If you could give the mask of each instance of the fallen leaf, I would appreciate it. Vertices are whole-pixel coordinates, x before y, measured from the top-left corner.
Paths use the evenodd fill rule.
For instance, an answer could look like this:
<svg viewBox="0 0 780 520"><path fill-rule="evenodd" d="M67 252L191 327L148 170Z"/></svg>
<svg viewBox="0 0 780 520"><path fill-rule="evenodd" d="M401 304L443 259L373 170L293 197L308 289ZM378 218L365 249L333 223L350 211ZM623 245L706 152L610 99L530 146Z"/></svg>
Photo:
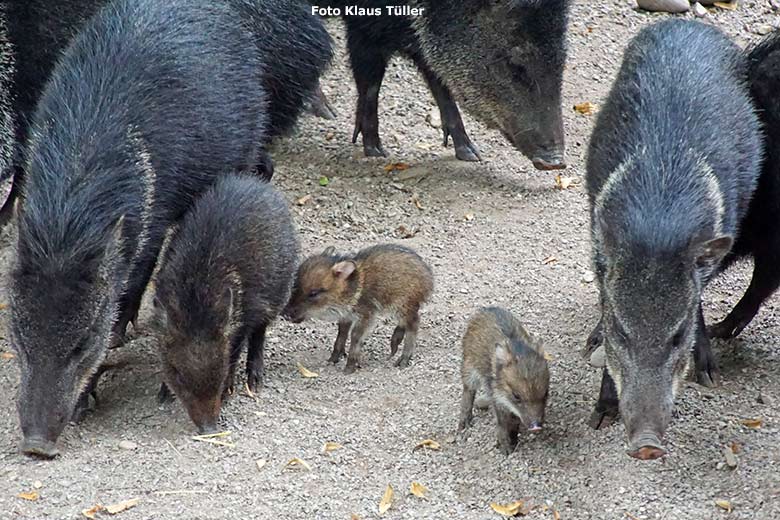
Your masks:
<svg viewBox="0 0 780 520"><path fill-rule="evenodd" d="M402 239L406 239L414 237L415 235L419 233L420 229L416 227L408 228L402 224L395 230L397 236Z"/></svg>
<svg viewBox="0 0 780 520"><path fill-rule="evenodd" d="M414 194L411 199L411 200L414 204L418 210L423 210L424 208L421 203L417 194Z"/></svg>
<svg viewBox="0 0 780 520"><path fill-rule="evenodd" d="M555 183L557 188L561 190L565 190L571 187L573 187L578 185L574 177L564 176L559 174L554 177Z"/></svg>
<svg viewBox="0 0 780 520"><path fill-rule="evenodd" d="M549 353L545 351L544 350L543 355L544 359L547 361L552 361L554 360L554 356L553 356Z"/></svg>
<svg viewBox="0 0 780 520"><path fill-rule="evenodd" d="M390 509L392 505L393 495L393 488L389 483L379 504L379 508L378 510L380 515L382 515Z"/></svg>
<svg viewBox="0 0 780 520"><path fill-rule="evenodd" d="M2 352L0 355L1 358L7 360L9 360L15 358L15 354L10 352Z"/></svg>
<svg viewBox="0 0 780 520"><path fill-rule="evenodd" d="M432 450L437 451L441 449L441 445L437 441L430 439L425 439L416 445L413 451L423 448Z"/></svg>
<svg viewBox="0 0 780 520"><path fill-rule="evenodd" d="M474 213L468 212L470 213L465 214L464 216L464 220L466 221L470 221L474 220L475 216Z"/></svg>
<svg viewBox="0 0 780 520"><path fill-rule="evenodd" d="M740 444L735 441L732 441L729 446L730 450L731 448L732 453L737 454L741 451L741 447Z"/></svg>
<svg viewBox="0 0 780 520"><path fill-rule="evenodd" d="M410 493L418 497L423 499L427 499L426 493L428 492L428 488L421 484L417 482L412 482L410 488Z"/></svg>
<svg viewBox="0 0 780 520"><path fill-rule="evenodd" d="M106 506L104 508L106 512L112 515L118 514L134 507L139 503L140 499L138 498L128 500L124 501L114 504Z"/></svg>
<svg viewBox="0 0 780 520"><path fill-rule="evenodd" d="M9 304L5 303L0 303L0 311L7 309L9 306Z"/></svg>
<svg viewBox="0 0 780 520"><path fill-rule="evenodd" d="M554 263L555 263L559 260L554 256L549 256L543 260L542 263L544 265L548 265Z"/></svg>
<svg viewBox="0 0 780 520"><path fill-rule="evenodd" d="M300 467L307 471L311 471L311 467L308 463L303 460L299 458L294 458L289 460L285 466L285 468L289 468Z"/></svg>
<svg viewBox="0 0 780 520"><path fill-rule="evenodd" d="M759 418L755 418L753 419L743 419L740 423L747 427L753 429L760 429L763 423L763 419Z"/></svg>
<svg viewBox="0 0 780 520"><path fill-rule="evenodd" d="M353 513L350 518L352 519L350 520L361 520L359 516L358 515Z"/></svg>
<svg viewBox="0 0 780 520"><path fill-rule="evenodd" d="M589 115L593 113L595 106L592 102L587 101L582 103L577 104L573 107L575 111L583 115Z"/></svg>
<svg viewBox="0 0 780 520"><path fill-rule="evenodd" d="M552 509L553 519L554 520L561 520L561 517L559 513L556 509Z"/></svg>
<svg viewBox="0 0 780 520"><path fill-rule="evenodd" d="M337 443L328 441L324 444L323 448L323 452L325 453L329 453L337 450L343 448L343 446Z"/></svg>
<svg viewBox="0 0 780 520"><path fill-rule="evenodd" d="M319 179L319 185L323 187L324 187L328 186L330 181L328 177L326 176L321 176Z"/></svg>
<svg viewBox="0 0 780 520"><path fill-rule="evenodd" d="M224 431L220 432L193 436L193 439L197 438L197 440L200 440L212 438L218 438L225 437L231 435L231 431Z"/></svg>
<svg viewBox="0 0 780 520"><path fill-rule="evenodd" d="M325 137L325 139L329 141L335 137L335 134L332 132L327 132L324 137Z"/></svg>
<svg viewBox="0 0 780 520"><path fill-rule="evenodd" d="M410 168L410 165L406 163L400 162L396 162L398 163L391 163L385 166L384 169L387 172L397 171L401 171L406 170Z"/></svg>
<svg viewBox="0 0 780 520"><path fill-rule="evenodd" d="M713 6L714 5L720 8L728 10L735 10L738 8L738 4L739 4L738 0L735 0L731 2L714 2Z"/></svg>
<svg viewBox="0 0 780 520"><path fill-rule="evenodd" d="M312 195L308 194L296 200L296 204L299 206L302 206L309 202L313 199Z"/></svg>
<svg viewBox="0 0 780 520"><path fill-rule="evenodd" d="M521 500L518 500L514 502L509 504L503 505L496 503L491 503L490 506L493 510L500 514L505 516L510 517L527 514L528 511L524 509L525 502Z"/></svg>
<svg viewBox="0 0 780 520"><path fill-rule="evenodd" d="M299 363L298 362L297 366L300 373L303 378L316 378L318 377L318 373L313 372L309 370L301 364Z"/></svg>
<svg viewBox="0 0 780 520"><path fill-rule="evenodd" d="M219 446L228 447L232 448L235 447L234 443L224 441L213 438L210 438L206 436L193 436L192 439L196 441L201 442L207 443Z"/></svg>
<svg viewBox="0 0 780 520"><path fill-rule="evenodd" d="M732 506L730 502L726 500L715 500L715 504L720 508L730 513L733 509Z"/></svg>
<svg viewBox="0 0 780 520"><path fill-rule="evenodd" d="M104 509L102 505L96 504L91 508L82 510L82 515L88 519L95 520L96 514Z"/></svg>
<svg viewBox="0 0 780 520"><path fill-rule="evenodd" d="M267 460L265 459L259 459L255 461L258 471L262 470L265 465L267 464Z"/></svg>
<svg viewBox="0 0 780 520"><path fill-rule="evenodd" d="M39 499L39 494L36 490L32 490L28 492L23 492L18 494L17 497L29 501L35 501Z"/></svg>

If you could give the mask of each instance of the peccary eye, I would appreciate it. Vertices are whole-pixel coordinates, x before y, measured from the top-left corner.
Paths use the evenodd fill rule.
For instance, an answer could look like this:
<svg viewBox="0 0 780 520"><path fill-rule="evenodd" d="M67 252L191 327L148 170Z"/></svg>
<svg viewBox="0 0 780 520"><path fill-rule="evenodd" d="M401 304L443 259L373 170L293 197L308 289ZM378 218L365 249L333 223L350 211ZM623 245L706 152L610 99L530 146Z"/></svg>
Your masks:
<svg viewBox="0 0 780 520"><path fill-rule="evenodd" d="M324 289L313 289L315 290L311 290L308 294L308 297L309 299L313 299L320 295L323 291L324 293Z"/></svg>

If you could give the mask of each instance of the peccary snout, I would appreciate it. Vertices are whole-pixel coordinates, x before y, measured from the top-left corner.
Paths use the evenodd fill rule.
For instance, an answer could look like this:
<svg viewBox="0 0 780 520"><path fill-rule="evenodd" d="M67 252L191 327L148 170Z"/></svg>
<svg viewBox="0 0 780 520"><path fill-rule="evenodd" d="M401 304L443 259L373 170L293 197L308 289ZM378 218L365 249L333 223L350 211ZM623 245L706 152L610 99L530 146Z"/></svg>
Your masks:
<svg viewBox="0 0 780 520"><path fill-rule="evenodd" d="M522 128L520 121L510 120L505 122L502 126L502 132L509 141L522 153L531 160L536 169L546 171L566 168L565 151L562 118L559 105L548 108L548 113L544 113L541 118L533 118L533 129Z"/></svg>
<svg viewBox="0 0 780 520"><path fill-rule="evenodd" d="M665 455L666 451L663 446L662 441L666 429L671 419L673 404L672 385L670 381L663 385L649 385L647 381L655 379L652 377L642 377L642 384L630 383L622 389L620 400L620 410L623 417L629 442L628 455L641 460L653 460Z"/></svg>
<svg viewBox="0 0 780 520"><path fill-rule="evenodd" d="M48 459L52 459L59 454L56 444L57 439L65 428L71 407L57 399L51 399L44 395L37 396L33 394L38 385L29 387L22 387L19 403L19 411L21 426L24 438L21 449L24 454Z"/></svg>

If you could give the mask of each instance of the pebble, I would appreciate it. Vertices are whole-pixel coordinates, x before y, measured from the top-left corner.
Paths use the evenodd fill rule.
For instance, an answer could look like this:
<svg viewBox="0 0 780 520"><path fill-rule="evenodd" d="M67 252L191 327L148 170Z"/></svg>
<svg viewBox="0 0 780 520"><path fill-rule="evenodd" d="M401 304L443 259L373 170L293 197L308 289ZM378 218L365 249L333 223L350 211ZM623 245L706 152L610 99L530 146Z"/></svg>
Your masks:
<svg viewBox="0 0 780 520"><path fill-rule="evenodd" d="M766 405L771 405L775 402L774 401L770 396L763 392L760 392L757 399L758 403Z"/></svg>
<svg viewBox="0 0 780 520"><path fill-rule="evenodd" d="M606 365L606 360L605 349L603 345L595 350L591 355L589 361L590 365L596 368L604 368Z"/></svg>
<svg viewBox="0 0 780 520"><path fill-rule="evenodd" d="M723 449L723 453L726 465L730 468L733 469L737 467L738 463L736 455L733 452L731 448L727 446Z"/></svg>
<svg viewBox="0 0 780 520"><path fill-rule="evenodd" d="M585 272L582 277L582 282L587 283L592 283L595 279L595 273L591 271L585 271Z"/></svg>
<svg viewBox="0 0 780 520"><path fill-rule="evenodd" d="M780 0L770 0L770 6L775 10L780 10Z"/></svg>
<svg viewBox="0 0 780 520"><path fill-rule="evenodd" d="M768 24L765 24L758 27L755 32L760 35L766 35L772 32L773 32L774 28L773 26Z"/></svg>
<svg viewBox="0 0 780 520"><path fill-rule="evenodd" d="M642 9L649 11L677 13L687 12L690 8L689 0L637 0L638 6Z"/></svg>
<svg viewBox="0 0 780 520"><path fill-rule="evenodd" d="M707 11L705 7L699 2L696 2L693 6L693 11L695 15L696 16L701 18L702 17L706 16L708 12Z"/></svg>
<svg viewBox="0 0 780 520"><path fill-rule="evenodd" d="M124 440L119 442L118 447L123 450L127 450L129 451L137 449L138 447L137 443L131 442L133 441Z"/></svg>
<svg viewBox="0 0 780 520"><path fill-rule="evenodd" d="M441 128L442 124L440 113L438 108L434 106L426 117L426 121L431 127L436 128Z"/></svg>

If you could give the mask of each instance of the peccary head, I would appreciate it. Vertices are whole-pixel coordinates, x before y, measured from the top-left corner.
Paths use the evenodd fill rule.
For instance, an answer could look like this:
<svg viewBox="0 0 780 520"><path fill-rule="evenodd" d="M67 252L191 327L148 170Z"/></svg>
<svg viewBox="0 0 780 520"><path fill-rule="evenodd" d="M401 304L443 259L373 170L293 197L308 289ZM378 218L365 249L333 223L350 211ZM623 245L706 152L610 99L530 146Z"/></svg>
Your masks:
<svg viewBox="0 0 780 520"><path fill-rule="evenodd" d="M356 265L351 259L336 255L334 247L329 247L323 253L309 257L299 266L290 301L283 314L296 324L307 319L319 319L327 321L337 321L352 311L353 297L356 293L358 284Z"/></svg>
<svg viewBox="0 0 780 520"><path fill-rule="evenodd" d="M159 345L164 381L180 400L201 434L216 433L221 410L223 396L229 385L231 345L231 339L239 327L237 293L231 288L204 302L203 293L190 300L176 297L163 280L159 281L154 303L155 311L153 321L159 337Z"/></svg>
<svg viewBox="0 0 780 520"><path fill-rule="evenodd" d="M20 216L17 255L10 282L12 344L18 353L21 371L18 410L24 438L22 450L26 454L49 458L57 455L56 441L73 414L80 397L103 360L109 346L118 307L118 300L124 288L123 262L121 253L122 219L104 237L93 236L74 257L57 254L53 244L66 235L60 233L64 228L50 222L45 230L27 220L24 212Z"/></svg>
<svg viewBox="0 0 780 520"><path fill-rule="evenodd" d="M662 439L672 414L674 400L679 383L687 374L697 336L701 334L700 297L702 289L714 270L730 249L733 241L730 236L719 236L712 230L701 230L702 234L689 234L678 228L679 234L674 234L665 223L648 218L627 218L621 221L606 217L609 209L601 208L595 211L596 227L594 233L595 246L607 260L600 273L604 341L607 367L617 387L621 414L629 440L629 455L642 459L656 459L664 454ZM696 219L692 214L675 217L683 228ZM658 239L648 240L647 235L653 235Z"/></svg>
<svg viewBox="0 0 780 520"><path fill-rule="evenodd" d="M514 344L504 343L497 344L493 361L494 380L493 385L493 397L497 406L501 406L515 414L530 431L540 431L544 422L546 404L548 396L549 382L549 371L547 362L541 354L518 342Z"/></svg>
<svg viewBox="0 0 780 520"><path fill-rule="evenodd" d="M421 40L423 52L434 70L451 89L465 109L490 127L497 128L514 146L531 160L536 168L543 170L565 168L564 137L561 106L562 75L566 56L566 34L569 0L486 0L479 2L459 0L437 2L427 1L426 15L414 19L415 28Z"/></svg>

